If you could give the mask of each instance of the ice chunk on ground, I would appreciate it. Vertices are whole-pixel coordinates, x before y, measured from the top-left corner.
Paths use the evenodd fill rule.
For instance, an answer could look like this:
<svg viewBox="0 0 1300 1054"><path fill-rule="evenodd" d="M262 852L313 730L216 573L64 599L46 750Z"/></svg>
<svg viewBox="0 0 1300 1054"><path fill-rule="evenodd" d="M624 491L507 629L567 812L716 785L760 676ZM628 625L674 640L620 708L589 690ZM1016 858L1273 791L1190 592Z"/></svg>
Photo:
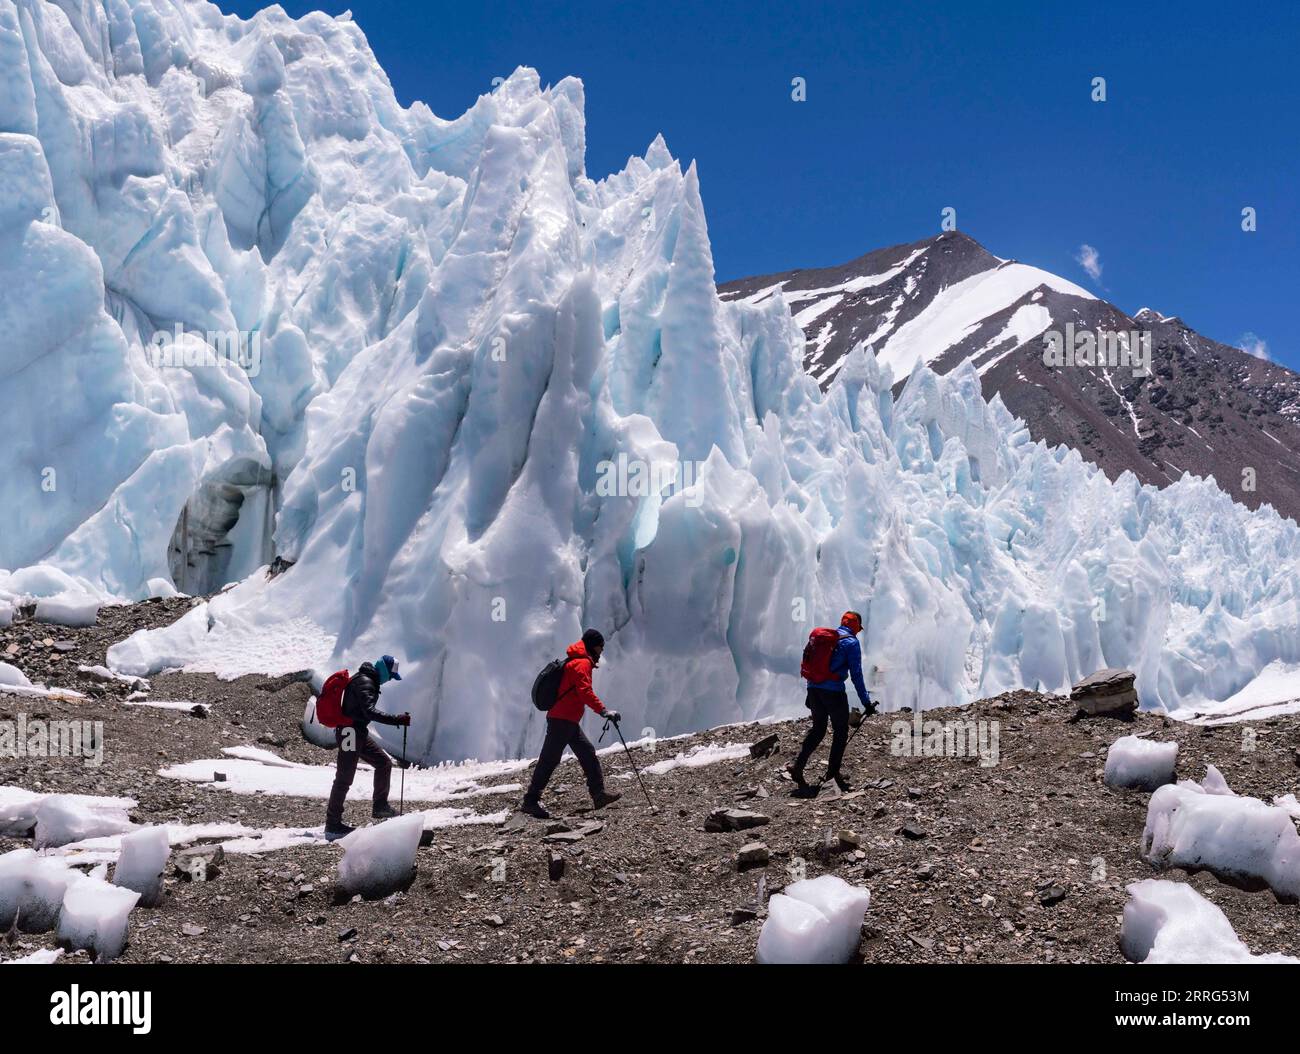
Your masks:
<svg viewBox="0 0 1300 1054"><path fill-rule="evenodd" d="M170 851L170 838L165 826L152 826L123 835L120 842L120 853L113 878L114 884L140 893L140 903L145 906L155 906L161 897L163 877Z"/></svg>
<svg viewBox="0 0 1300 1054"><path fill-rule="evenodd" d="M1152 791L1161 786L1174 782L1176 764L1179 748L1176 742L1154 742L1131 734L1113 742L1108 750L1103 778L1108 786Z"/></svg>
<svg viewBox="0 0 1300 1054"><path fill-rule="evenodd" d="M19 958L4 961L1 965L15 965L54 964L63 954L63 949L41 949Z"/></svg>
<svg viewBox="0 0 1300 1054"><path fill-rule="evenodd" d="M86 949L92 951L97 961L108 961L118 956L126 945L128 918L141 896L138 892L108 883L99 876L78 876L67 888L58 921L57 940L73 950Z"/></svg>
<svg viewBox="0 0 1300 1054"><path fill-rule="evenodd" d="M758 961L766 963L845 963L851 960L859 945L863 920L870 903L870 891L849 884L837 876L825 875L816 878L797 881L769 899L769 913L759 937Z"/></svg>
<svg viewBox="0 0 1300 1054"><path fill-rule="evenodd" d="M345 898L360 894L366 899L378 899L409 885L416 872L416 856L424 826L422 814L414 813L357 830L338 842L345 852L338 865L337 890Z"/></svg>
<svg viewBox="0 0 1300 1054"><path fill-rule="evenodd" d="M110 670L106 667L101 665L78 665L78 672L91 676L100 681L125 683L147 691L150 687L147 679L120 674Z"/></svg>
<svg viewBox="0 0 1300 1054"><path fill-rule="evenodd" d="M330 750L337 749L337 742L334 729L322 726L316 718L316 711L317 697L313 695L307 702L301 724L302 737L313 745Z"/></svg>
<svg viewBox="0 0 1300 1054"><path fill-rule="evenodd" d="M35 809L35 849L42 849L60 846L89 838L126 832L134 827L126 812L137 804L129 799L96 798L74 795L55 794L42 799Z"/></svg>
<svg viewBox="0 0 1300 1054"><path fill-rule="evenodd" d="M823 913L831 924L834 938L831 949L840 961L848 961L857 950L864 917L870 903L870 893L865 888L854 886L835 875L824 875L817 878L798 881L784 888L785 894L809 904Z"/></svg>
<svg viewBox="0 0 1300 1054"><path fill-rule="evenodd" d="M19 669L5 662L0 662L0 684L14 686L31 687L32 683Z"/></svg>
<svg viewBox="0 0 1300 1054"><path fill-rule="evenodd" d="M70 701L81 700L87 698L84 694L71 689L48 688L38 684L34 685L6 684L0 683L0 694L16 696L22 698L55 699Z"/></svg>
<svg viewBox="0 0 1300 1054"><path fill-rule="evenodd" d="M1143 857L1158 868L1178 867L1189 871L1208 870L1220 879L1249 890L1270 888L1281 901L1300 900L1300 836L1287 809L1250 797L1209 792L1197 783L1185 781L1159 787L1150 798L1141 849Z"/></svg>
<svg viewBox="0 0 1300 1054"><path fill-rule="evenodd" d="M16 920L20 931L31 933L46 932L54 928L59 916L65 893L70 883L82 877L60 858L39 856L33 849L21 848L0 856L0 932L9 929Z"/></svg>
<svg viewBox="0 0 1300 1054"><path fill-rule="evenodd" d="M1225 778L1217 767L1211 764L1207 766L1206 775L1200 784L1207 794L1216 795L1235 795L1227 783Z"/></svg>
<svg viewBox="0 0 1300 1054"><path fill-rule="evenodd" d="M30 836L35 825L35 812L38 805L47 795L31 792L15 786L0 786L0 837L24 838Z"/></svg>
<svg viewBox="0 0 1300 1054"><path fill-rule="evenodd" d="M34 618L39 621L77 628L89 627L95 625L101 604L95 597L64 593L54 597L41 598L37 601Z"/></svg>
<svg viewBox="0 0 1300 1054"><path fill-rule="evenodd" d="M1120 938L1121 951L1130 962L1153 964L1300 963L1300 959L1278 953L1255 955L1241 942L1228 919L1220 909L1187 884L1155 879L1147 879L1127 885L1129 899L1124 909Z"/></svg>
<svg viewBox="0 0 1300 1054"><path fill-rule="evenodd" d="M781 893L770 896L768 903L768 915L760 932L756 956L757 962L765 964L821 964L838 962L831 951L836 942L830 921L812 905Z"/></svg>
<svg viewBox="0 0 1300 1054"><path fill-rule="evenodd" d="M53 797L65 798L65 807L80 809L90 812L111 813L124 813L136 807L136 801L129 798L69 794L55 795L33 792L20 787L4 785L0 787L0 836L13 837L28 837L37 823L37 812L42 803Z"/></svg>

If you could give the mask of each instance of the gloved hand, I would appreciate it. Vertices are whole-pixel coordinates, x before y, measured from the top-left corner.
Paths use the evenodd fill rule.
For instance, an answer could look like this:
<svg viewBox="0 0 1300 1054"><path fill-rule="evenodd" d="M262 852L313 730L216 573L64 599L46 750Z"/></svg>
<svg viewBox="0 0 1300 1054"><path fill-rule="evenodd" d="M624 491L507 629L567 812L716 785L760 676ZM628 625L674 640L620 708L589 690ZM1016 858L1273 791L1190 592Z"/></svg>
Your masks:
<svg viewBox="0 0 1300 1054"><path fill-rule="evenodd" d="M606 719L617 726L621 720L621 716L619 712L615 710L606 709L603 714Z"/></svg>
<svg viewBox="0 0 1300 1054"><path fill-rule="evenodd" d="M411 723L411 715L408 711L398 716L397 723L400 726L409 726Z"/></svg>

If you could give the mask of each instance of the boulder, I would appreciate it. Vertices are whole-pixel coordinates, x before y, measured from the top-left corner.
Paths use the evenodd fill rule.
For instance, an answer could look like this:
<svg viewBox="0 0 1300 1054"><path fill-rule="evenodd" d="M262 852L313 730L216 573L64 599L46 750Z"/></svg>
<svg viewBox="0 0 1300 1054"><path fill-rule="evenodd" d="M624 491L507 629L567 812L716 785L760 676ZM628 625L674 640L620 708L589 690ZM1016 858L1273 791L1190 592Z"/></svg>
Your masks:
<svg viewBox="0 0 1300 1054"><path fill-rule="evenodd" d="M548 859L548 876L551 881L559 881L565 875L566 859L560 852L550 851Z"/></svg>
<svg viewBox="0 0 1300 1054"><path fill-rule="evenodd" d="M737 866L740 871L751 867L764 866L769 862L770 854L769 849L763 842L751 842L743 846L737 854Z"/></svg>
<svg viewBox="0 0 1300 1054"><path fill-rule="evenodd" d="M1072 686L1071 699L1081 711L1090 716L1109 716L1126 717L1132 714L1140 705L1134 685L1136 675L1131 671L1112 668L1097 671Z"/></svg>
<svg viewBox="0 0 1300 1054"><path fill-rule="evenodd" d="M712 811L704 823L705 832L731 832L744 830L768 824L771 818L766 815L742 809L728 808L720 808Z"/></svg>
<svg viewBox="0 0 1300 1054"><path fill-rule="evenodd" d="M224 850L220 844L208 844L195 846L182 849L173 854L173 863L176 873L183 879L191 881L205 881L215 877L224 861Z"/></svg>

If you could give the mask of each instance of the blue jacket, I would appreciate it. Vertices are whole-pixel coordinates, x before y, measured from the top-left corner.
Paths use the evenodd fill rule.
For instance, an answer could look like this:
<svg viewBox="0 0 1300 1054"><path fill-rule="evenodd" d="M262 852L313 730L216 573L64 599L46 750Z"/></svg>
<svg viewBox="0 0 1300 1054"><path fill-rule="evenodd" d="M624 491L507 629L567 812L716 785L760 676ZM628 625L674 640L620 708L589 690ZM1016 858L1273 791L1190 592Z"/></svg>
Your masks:
<svg viewBox="0 0 1300 1054"><path fill-rule="evenodd" d="M808 682L808 687L847 693L846 682L851 675L857 695L865 708L870 706L870 697L865 687L862 673L860 644L855 636L846 627L842 626L838 630L840 638L830 662L831 672L836 675L833 679L818 683Z"/></svg>

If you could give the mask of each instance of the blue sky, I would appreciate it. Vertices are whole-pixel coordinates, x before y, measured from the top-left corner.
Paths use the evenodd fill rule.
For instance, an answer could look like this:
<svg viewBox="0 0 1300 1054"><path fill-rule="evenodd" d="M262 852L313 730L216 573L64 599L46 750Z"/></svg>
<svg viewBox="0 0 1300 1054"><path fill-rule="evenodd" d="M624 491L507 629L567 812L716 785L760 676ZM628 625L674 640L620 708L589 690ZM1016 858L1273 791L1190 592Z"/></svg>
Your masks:
<svg viewBox="0 0 1300 1054"><path fill-rule="evenodd" d="M548 83L576 74L587 92L588 173L597 178L617 169L662 131L674 155L699 167L719 280L766 272L839 263L870 250L938 233L943 207L956 208L958 226L995 253L1065 275L1132 313L1144 305L1179 316L1206 335L1233 345L1253 333L1276 361L1300 370L1300 339L1288 323L1300 291L1300 82L1296 75L1300 4L1120 3L674 3L433 3L392 0L286 2L290 14L351 9L404 104L420 98L442 117L456 116L518 64L534 65ZM1095 248L1101 271L1094 279L1077 261L1083 244ZM224 9L248 15L261 4L219 0ZM1257 210L1257 232L1241 231L1243 207ZM1106 102L1092 102L1092 78L1106 78ZM805 77L807 101L792 101L791 80Z"/></svg>

